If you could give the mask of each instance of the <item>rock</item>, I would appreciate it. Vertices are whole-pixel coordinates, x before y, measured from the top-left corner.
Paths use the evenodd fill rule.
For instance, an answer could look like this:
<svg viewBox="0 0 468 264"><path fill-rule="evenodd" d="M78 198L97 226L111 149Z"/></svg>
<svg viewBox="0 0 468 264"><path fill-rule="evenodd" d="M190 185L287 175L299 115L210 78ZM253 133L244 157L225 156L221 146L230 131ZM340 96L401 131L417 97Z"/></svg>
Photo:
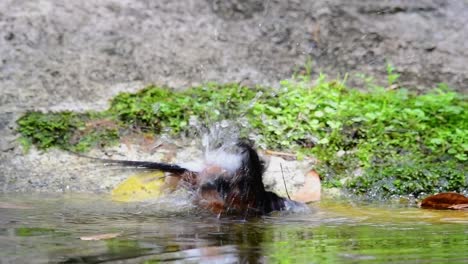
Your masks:
<svg viewBox="0 0 468 264"><path fill-rule="evenodd" d="M117 1L113 0L91 1L79 0L62 2L53 0L27 1L0 0L0 169L5 175L0 178L0 185L5 191L26 190L61 191L66 189L78 191L102 191L113 184L93 184L110 178L102 177L74 157L58 151L44 153L33 151L25 156L15 141L15 119L27 110L73 110L80 111L106 109L109 98L122 91L134 92L150 83L169 86L179 89L209 81L228 82L277 86L279 80L288 78L311 58L313 63L313 74L323 71L333 76L342 76L350 72L348 82L352 85L361 83L354 73L365 73L386 86L386 61L393 63L400 76L399 85L419 88L433 86L440 82L444 82L465 93L468 82L468 26L468 3L462 0L444 1L432 0L424 1L324 0L318 1L296 0L275 1L239 0L219 1L215 0L199 1ZM119 176L110 181L118 182ZM56 159L64 159L64 165Z"/></svg>
<svg viewBox="0 0 468 264"><path fill-rule="evenodd" d="M305 176L305 178L303 186L295 193L290 197L294 200L306 203L318 201L321 199L321 183L320 178L316 171L310 170Z"/></svg>

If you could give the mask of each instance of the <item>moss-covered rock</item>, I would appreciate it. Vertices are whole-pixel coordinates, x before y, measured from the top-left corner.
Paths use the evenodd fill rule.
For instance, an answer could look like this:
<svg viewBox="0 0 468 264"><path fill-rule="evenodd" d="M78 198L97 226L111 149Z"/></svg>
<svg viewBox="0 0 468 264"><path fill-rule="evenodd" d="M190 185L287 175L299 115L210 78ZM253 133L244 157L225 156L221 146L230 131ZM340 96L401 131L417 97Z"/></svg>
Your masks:
<svg viewBox="0 0 468 264"><path fill-rule="evenodd" d="M103 145L110 144L130 130L149 131L156 134L167 133L174 135L186 133L192 129L191 121L196 120L200 123L208 125L216 121L231 120L239 121L239 133L255 135L259 145L266 148L281 149L293 149L302 154L317 156L319 163L316 169L322 174L325 186L345 187L357 194L367 194L380 197L426 193L440 191L462 191L468 188L466 169L468 146L468 116L466 96L452 91L443 85L424 95L413 94L404 89L388 89L373 86L365 91L347 88L341 81L327 81L324 75L313 83L308 78L301 76L295 79L282 81L280 88L247 87L236 84L221 85L212 83L178 92L165 88L150 86L137 93L123 93L114 98L109 109L101 113L74 114L69 112L55 113L29 112L18 120L18 129L25 144L34 144L39 148L46 149L50 147L70 148L83 151L97 144Z"/></svg>

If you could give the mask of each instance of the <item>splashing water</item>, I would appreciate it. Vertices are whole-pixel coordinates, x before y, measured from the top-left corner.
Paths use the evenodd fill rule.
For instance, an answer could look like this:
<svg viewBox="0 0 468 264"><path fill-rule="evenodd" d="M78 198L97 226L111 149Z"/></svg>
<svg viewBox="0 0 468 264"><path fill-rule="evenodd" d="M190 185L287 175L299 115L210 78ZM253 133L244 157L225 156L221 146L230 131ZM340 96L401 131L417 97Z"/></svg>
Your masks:
<svg viewBox="0 0 468 264"><path fill-rule="evenodd" d="M223 121L216 123L212 126L203 134L202 141L202 145L204 149L204 163L205 167L216 166L228 172L229 177L236 177L236 182L239 176L238 172L245 164L245 149L239 147L239 142L241 142L239 134L238 124L224 120ZM285 213L309 213L310 209L307 205L287 199L285 199L283 209ZM262 157L260 162L264 164L260 167L264 167L265 161ZM260 177L263 177L263 171L261 171ZM263 180L261 178L262 185L264 185ZM247 168L248 171L253 168Z"/></svg>
<svg viewBox="0 0 468 264"><path fill-rule="evenodd" d="M234 153L233 149L239 140L238 132L239 130L237 126L231 121L224 120L219 122L216 122L209 127L201 124L196 120L191 118L190 124L195 135L201 135L201 142L199 142L202 153L202 157L186 162L182 162L180 165L188 170L196 172L200 172L208 166L217 166L231 172L233 172L239 168L241 164L241 155Z"/></svg>
<svg viewBox="0 0 468 264"><path fill-rule="evenodd" d="M263 175L265 171L265 161L259 157L257 151L248 143L244 140L240 140L239 131L234 123L225 120L213 124L210 128L206 128L201 139L202 154L198 160L193 160L190 155L191 162L172 164L167 164L155 162L147 162L116 160L102 160L108 162L128 166L140 166L144 168L160 170L170 173L166 179L166 184L161 186L159 194L165 190L184 190L191 197L176 197L168 199L159 199L155 201L149 201L156 207L165 207L166 201L172 201L176 203L180 200L191 201L200 207L217 214L258 215L268 214L274 211L302 212L307 211L307 206L278 195L266 189L263 179ZM118 190L125 195L134 195L124 186ZM144 187L144 180L139 179L137 183ZM133 185L128 185L131 190Z"/></svg>

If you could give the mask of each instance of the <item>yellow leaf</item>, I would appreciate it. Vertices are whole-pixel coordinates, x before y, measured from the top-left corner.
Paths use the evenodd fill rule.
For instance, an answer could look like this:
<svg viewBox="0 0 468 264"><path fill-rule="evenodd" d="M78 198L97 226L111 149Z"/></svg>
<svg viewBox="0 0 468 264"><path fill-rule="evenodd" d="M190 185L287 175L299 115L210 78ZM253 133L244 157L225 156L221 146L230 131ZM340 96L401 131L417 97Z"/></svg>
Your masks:
<svg viewBox="0 0 468 264"><path fill-rule="evenodd" d="M124 202L136 202L158 197L161 195L164 183L164 176L163 172L154 172L148 173L141 173L131 176L121 183L115 188L111 192L112 200Z"/></svg>
<svg viewBox="0 0 468 264"><path fill-rule="evenodd" d="M105 234L102 234L87 236L80 237L80 240L89 241L93 241L102 240L111 239L119 236L121 234L119 233L109 233Z"/></svg>

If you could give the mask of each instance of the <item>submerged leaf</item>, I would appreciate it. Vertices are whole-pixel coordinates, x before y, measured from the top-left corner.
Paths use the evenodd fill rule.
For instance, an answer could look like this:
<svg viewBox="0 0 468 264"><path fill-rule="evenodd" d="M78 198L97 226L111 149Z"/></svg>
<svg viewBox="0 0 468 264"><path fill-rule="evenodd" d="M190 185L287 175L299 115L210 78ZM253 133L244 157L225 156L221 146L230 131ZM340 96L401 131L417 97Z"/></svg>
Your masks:
<svg viewBox="0 0 468 264"><path fill-rule="evenodd" d="M34 208L26 205L17 204L6 202L0 202L0 209L32 209Z"/></svg>

